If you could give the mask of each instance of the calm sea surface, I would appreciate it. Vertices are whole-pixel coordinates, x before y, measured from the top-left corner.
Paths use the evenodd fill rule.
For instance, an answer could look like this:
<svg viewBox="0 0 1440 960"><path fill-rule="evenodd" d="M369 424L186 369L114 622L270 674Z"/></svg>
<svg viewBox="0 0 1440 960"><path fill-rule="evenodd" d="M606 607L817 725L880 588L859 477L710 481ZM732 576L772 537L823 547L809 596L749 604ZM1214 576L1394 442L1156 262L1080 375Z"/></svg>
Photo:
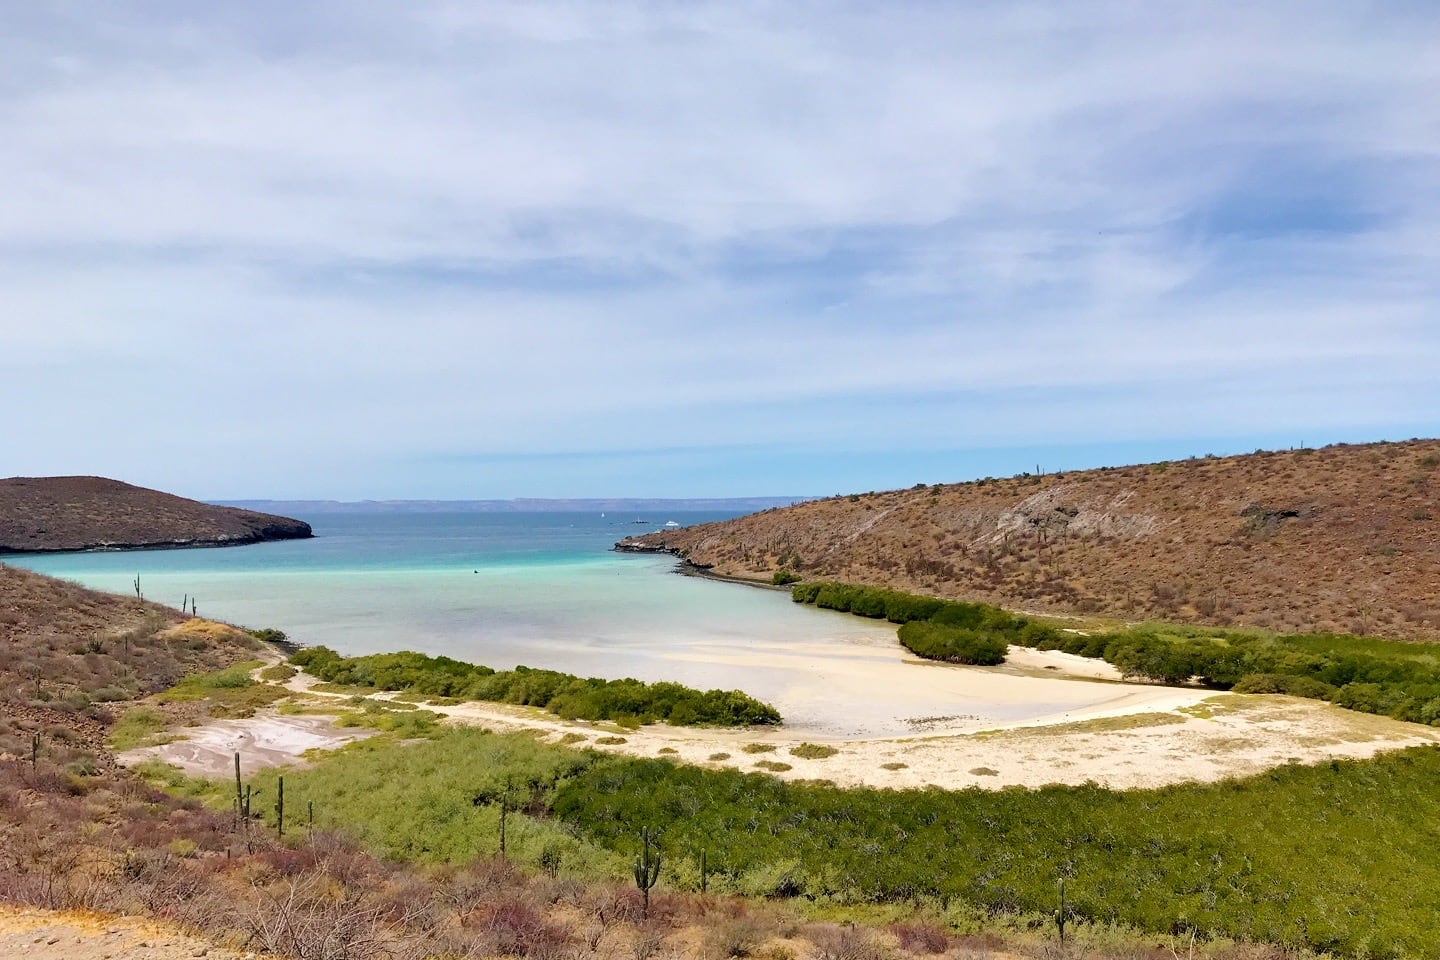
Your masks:
<svg viewBox="0 0 1440 960"><path fill-rule="evenodd" d="M1022 719L1069 707L1065 702L1027 704L1025 708L958 702L929 680L936 668L913 667L926 673L913 689L903 680L880 691L879 675L910 677L892 626L793 604L787 594L677 575L670 557L612 553L614 541L673 520L686 525L729 515L685 513L644 517L567 513L364 513L309 516L316 538L228 548L6 557L4 561L116 593L130 593L137 573L146 598L177 606L185 595L197 597L199 614L251 627L277 627L302 644L324 644L348 655L410 648L505 668L523 664L592 676L673 680L703 688L741 689L774 704L793 727L846 736L887 736L913 733L918 718L962 714L996 720Z"/></svg>

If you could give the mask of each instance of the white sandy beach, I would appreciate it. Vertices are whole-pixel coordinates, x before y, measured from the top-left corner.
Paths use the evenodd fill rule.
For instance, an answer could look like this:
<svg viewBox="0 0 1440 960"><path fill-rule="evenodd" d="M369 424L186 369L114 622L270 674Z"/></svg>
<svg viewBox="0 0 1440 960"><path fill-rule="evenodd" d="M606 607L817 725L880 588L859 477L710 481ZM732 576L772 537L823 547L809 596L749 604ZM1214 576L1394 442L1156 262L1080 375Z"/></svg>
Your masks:
<svg viewBox="0 0 1440 960"><path fill-rule="evenodd" d="M963 667L918 661L851 661L839 674L832 663L825 695L841 697L854 706L857 728L918 690L922 702L951 697L953 713L915 716L915 736L866 738L850 733L791 728L709 729L654 725L627 731L610 724L566 721L536 709L486 703L426 707L454 721L500 731L532 731L548 741L707 766L755 770L761 763L789 765L766 771L786 779L823 779L842 786L980 788L1095 783L1114 788L1139 788L1252 774L1289 762L1314 763L1333 758L1365 758L1381 751L1440 742L1440 730L1349 711L1316 701L1276 696L1245 696L1120 682L1108 664L1064 654L1012 648L1007 664L991 668ZM322 716L283 716L267 710L250 719L220 721L180 731L187 739L122 754L123 763L157 757L198 775L227 776L237 749L247 770L296 762L306 750L342 745L366 734L353 728L337 728ZM342 696L313 690L315 680L301 673L284 686L321 704ZM817 760L791 754L802 743L823 744L837 752ZM994 722L966 710L1024 714L1024 719ZM1037 714L1037 704L1054 708Z"/></svg>

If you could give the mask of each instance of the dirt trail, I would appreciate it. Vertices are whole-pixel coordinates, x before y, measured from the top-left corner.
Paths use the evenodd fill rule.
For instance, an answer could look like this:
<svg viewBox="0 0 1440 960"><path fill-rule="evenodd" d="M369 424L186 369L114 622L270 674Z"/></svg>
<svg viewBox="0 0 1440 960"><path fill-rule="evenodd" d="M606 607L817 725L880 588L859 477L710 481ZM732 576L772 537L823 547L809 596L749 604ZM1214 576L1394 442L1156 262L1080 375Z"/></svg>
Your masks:
<svg viewBox="0 0 1440 960"><path fill-rule="evenodd" d="M61 912L0 904L0 958L23 958L27 960L189 960L202 957L212 960L259 960L270 955L231 950L184 932L177 927L152 920L68 911Z"/></svg>

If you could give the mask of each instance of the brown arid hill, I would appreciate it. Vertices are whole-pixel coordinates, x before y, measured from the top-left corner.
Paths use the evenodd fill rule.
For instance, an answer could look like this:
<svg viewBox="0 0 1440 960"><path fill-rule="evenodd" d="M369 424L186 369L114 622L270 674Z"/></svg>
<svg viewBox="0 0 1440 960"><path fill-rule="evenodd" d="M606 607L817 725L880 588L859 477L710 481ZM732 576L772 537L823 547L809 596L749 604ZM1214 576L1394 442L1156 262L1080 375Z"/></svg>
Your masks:
<svg viewBox="0 0 1440 960"><path fill-rule="evenodd" d="M296 519L208 504L104 478L91 477L0 478L0 554L107 549L224 546L312 536L310 525Z"/></svg>
<svg viewBox="0 0 1440 960"><path fill-rule="evenodd" d="M832 579L986 602L1044 613L1250 626L1288 631L1361 633L1403 638L1440 638L1440 439L1203 458L1069 473L994 479L831 498L621 542L618 549L669 550L716 574L767 581L784 568L806 579Z"/></svg>
<svg viewBox="0 0 1440 960"><path fill-rule="evenodd" d="M188 619L173 609L135 598L96 592L74 584L0 563L0 759L28 754L33 733L42 734L46 758L81 771L114 764L102 741L116 711L128 701L168 688L185 674L216 670L256 656L261 644L237 628Z"/></svg>

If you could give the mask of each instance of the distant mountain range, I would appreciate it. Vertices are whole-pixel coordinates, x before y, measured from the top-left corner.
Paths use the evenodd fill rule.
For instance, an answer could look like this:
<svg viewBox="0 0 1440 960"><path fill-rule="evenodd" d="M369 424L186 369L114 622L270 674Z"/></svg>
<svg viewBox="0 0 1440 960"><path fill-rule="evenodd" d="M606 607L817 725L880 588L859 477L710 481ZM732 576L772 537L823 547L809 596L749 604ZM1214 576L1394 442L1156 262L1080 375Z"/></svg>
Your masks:
<svg viewBox="0 0 1440 960"><path fill-rule="evenodd" d="M215 504L268 513L277 512L287 515L303 515L365 513L432 513L455 512L489 513L550 512L753 512L796 504L814 498L802 496L717 498L604 498L548 499L526 498L502 500L373 500L351 501L321 500L215 500Z"/></svg>

